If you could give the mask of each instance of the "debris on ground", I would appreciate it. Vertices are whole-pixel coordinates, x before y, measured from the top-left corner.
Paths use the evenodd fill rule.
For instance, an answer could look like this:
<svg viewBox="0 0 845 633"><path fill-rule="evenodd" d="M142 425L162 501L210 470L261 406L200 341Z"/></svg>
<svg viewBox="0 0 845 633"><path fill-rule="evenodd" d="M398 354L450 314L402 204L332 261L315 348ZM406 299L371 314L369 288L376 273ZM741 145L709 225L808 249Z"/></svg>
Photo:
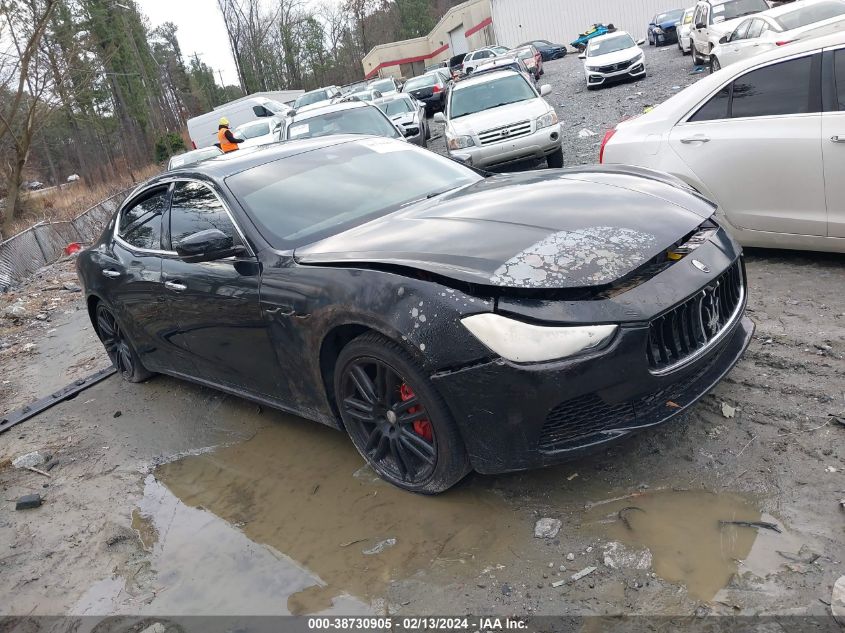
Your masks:
<svg viewBox="0 0 845 633"><path fill-rule="evenodd" d="M582 128L578 133L579 138L586 138L597 135L597 133L592 131L592 130L586 128Z"/></svg>
<svg viewBox="0 0 845 633"><path fill-rule="evenodd" d="M21 495L17 500L15 509L18 510L32 509L40 507L42 504L42 497L38 494Z"/></svg>
<svg viewBox="0 0 845 633"><path fill-rule="evenodd" d="M571 581L576 581L596 571L597 567L593 566L589 566L576 573L571 576Z"/></svg>
<svg viewBox="0 0 845 633"><path fill-rule="evenodd" d="M771 522L759 521L722 520L721 520L719 522L720 526L729 525L733 525L743 527L750 527L768 529L780 533L782 532L781 528L776 524Z"/></svg>
<svg viewBox="0 0 845 633"><path fill-rule="evenodd" d="M633 529L628 518L627 513L634 511L645 512L643 509L636 506L628 506L619 510L617 514L618 517L628 530L632 530Z"/></svg>
<svg viewBox="0 0 845 633"><path fill-rule="evenodd" d="M562 580L555 581L551 583L551 587L556 588L560 587L568 581L564 580L566 579Z"/></svg>
<svg viewBox="0 0 845 633"><path fill-rule="evenodd" d="M65 282L62 286L65 291L72 292L81 292L81 288L78 284L71 282Z"/></svg>
<svg viewBox="0 0 845 633"><path fill-rule="evenodd" d="M557 536L562 524L559 519L547 518L541 518L536 522L534 530L534 538L553 538Z"/></svg>
<svg viewBox="0 0 845 633"><path fill-rule="evenodd" d="M16 302L6 307L3 312L3 316L10 319L19 319L25 317L27 313L26 307L20 302Z"/></svg>
<svg viewBox="0 0 845 633"><path fill-rule="evenodd" d="M721 412L724 418L734 418L737 410L737 408L732 406L725 402L722 402L721 407Z"/></svg>
<svg viewBox="0 0 845 633"><path fill-rule="evenodd" d="M575 559L575 554L573 553L568 553L566 557L567 560L570 561L574 561Z"/></svg>
<svg viewBox="0 0 845 633"><path fill-rule="evenodd" d="M639 550L631 550L619 542L613 541L608 543L604 547L603 562L605 566L612 569L629 568L643 570L649 569L652 564L652 556L651 551L647 548Z"/></svg>
<svg viewBox="0 0 845 633"><path fill-rule="evenodd" d="M376 555L381 553L387 549L395 545L397 541L396 538L389 538L379 542L370 549L361 550L364 555Z"/></svg>
<svg viewBox="0 0 845 633"><path fill-rule="evenodd" d="M13 467L20 469L27 469L41 465L49 461L49 456L45 456L37 451L32 451L34 452L27 453L16 458L12 461Z"/></svg>

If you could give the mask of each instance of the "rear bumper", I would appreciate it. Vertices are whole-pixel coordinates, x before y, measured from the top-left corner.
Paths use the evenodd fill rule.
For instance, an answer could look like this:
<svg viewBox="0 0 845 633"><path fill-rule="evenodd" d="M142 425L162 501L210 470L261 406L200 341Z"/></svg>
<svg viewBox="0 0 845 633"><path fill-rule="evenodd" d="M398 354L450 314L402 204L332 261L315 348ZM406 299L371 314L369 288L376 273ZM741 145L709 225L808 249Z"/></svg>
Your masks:
<svg viewBox="0 0 845 633"><path fill-rule="evenodd" d="M562 146L560 124L555 124L519 138L498 143L494 143L484 146L477 146L449 153L451 157L472 166L482 168L492 167L533 158L539 160L556 151Z"/></svg>
<svg viewBox="0 0 845 633"><path fill-rule="evenodd" d="M481 473L508 472L556 464L625 437L637 430L666 422L686 412L734 367L751 340L755 325L744 315L744 304L742 314L713 348L690 364L665 375L656 375L648 370L646 360L648 325L623 327L609 348L587 356L567 361L519 366L500 359L484 364L433 376L433 380L450 407L461 431L474 468Z"/></svg>
<svg viewBox="0 0 845 633"><path fill-rule="evenodd" d="M444 93L437 93L427 97L416 99L424 104L427 112L438 111L443 110L444 106L444 100L442 94Z"/></svg>

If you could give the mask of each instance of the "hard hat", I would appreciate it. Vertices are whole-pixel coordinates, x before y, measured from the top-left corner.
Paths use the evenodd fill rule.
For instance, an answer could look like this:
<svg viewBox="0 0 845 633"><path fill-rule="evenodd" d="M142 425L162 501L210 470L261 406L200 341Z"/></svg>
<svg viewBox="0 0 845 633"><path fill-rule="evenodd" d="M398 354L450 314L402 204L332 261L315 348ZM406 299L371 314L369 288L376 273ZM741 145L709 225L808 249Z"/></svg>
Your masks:
<svg viewBox="0 0 845 633"><path fill-rule="evenodd" d="M219 125L228 126L229 124L229 120L225 117L221 117L219 121Z"/></svg>

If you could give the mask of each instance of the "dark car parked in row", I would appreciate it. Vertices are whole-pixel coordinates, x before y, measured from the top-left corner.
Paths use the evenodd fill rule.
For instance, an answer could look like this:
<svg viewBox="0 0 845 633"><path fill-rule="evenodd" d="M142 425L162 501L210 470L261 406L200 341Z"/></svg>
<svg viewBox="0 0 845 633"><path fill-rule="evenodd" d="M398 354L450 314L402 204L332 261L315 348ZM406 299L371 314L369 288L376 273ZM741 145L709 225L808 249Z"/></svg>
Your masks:
<svg viewBox="0 0 845 633"><path fill-rule="evenodd" d="M566 45L552 43L546 40L536 40L534 41L526 42L519 45L519 47L532 45L540 52L543 61L548 61L564 57L567 53Z"/></svg>
<svg viewBox="0 0 845 633"><path fill-rule="evenodd" d="M445 106L448 84L440 72L433 72L409 79L408 78L401 91L410 95L415 99L425 104L426 114L444 110Z"/></svg>
<svg viewBox="0 0 845 633"><path fill-rule="evenodd" d="M678 39L677 27L684 14L684 9L676 9L657 14L654 16L648 26L647 37L649 44L659 46L670 43L676 43Z"/></svg>
<svg viewBox="0 0 845 633"><path fill-rule="evenodd" d="M673 177L644 169L602 166L487 176L456 162L401 141L334 135L233 152L187 168L163 173L133 191L96 242L80 254L77 265L94 329L125 380L138 383L156 371L195 381L345 430L368 463L385 479L408 490L432 494L449 488L473 468L485 474L548 465L681 414L729 372L748 344L754 327L745 316L745 275L739 246L713 221L714 205Z"/></svg>

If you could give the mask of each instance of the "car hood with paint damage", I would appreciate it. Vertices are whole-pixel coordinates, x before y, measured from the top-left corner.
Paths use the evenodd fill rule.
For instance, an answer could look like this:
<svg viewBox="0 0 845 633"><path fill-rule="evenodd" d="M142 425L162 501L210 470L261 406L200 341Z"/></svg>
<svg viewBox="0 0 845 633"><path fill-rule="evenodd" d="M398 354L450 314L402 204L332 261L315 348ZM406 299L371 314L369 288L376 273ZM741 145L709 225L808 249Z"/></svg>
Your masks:
<svg viewBox="0 0 845 633"><path fill-rule="evenodd" d="M613 166L596 166L586 168L540 171L491 176L466 187L412 205L362 225L296 250L296 262L307 265L385 264L413 268L475 284L508 288L531 288L542 289L598 286L611 283L630 273L683 238L714 213L715 206L671 176L637 168Z"/></svg>

